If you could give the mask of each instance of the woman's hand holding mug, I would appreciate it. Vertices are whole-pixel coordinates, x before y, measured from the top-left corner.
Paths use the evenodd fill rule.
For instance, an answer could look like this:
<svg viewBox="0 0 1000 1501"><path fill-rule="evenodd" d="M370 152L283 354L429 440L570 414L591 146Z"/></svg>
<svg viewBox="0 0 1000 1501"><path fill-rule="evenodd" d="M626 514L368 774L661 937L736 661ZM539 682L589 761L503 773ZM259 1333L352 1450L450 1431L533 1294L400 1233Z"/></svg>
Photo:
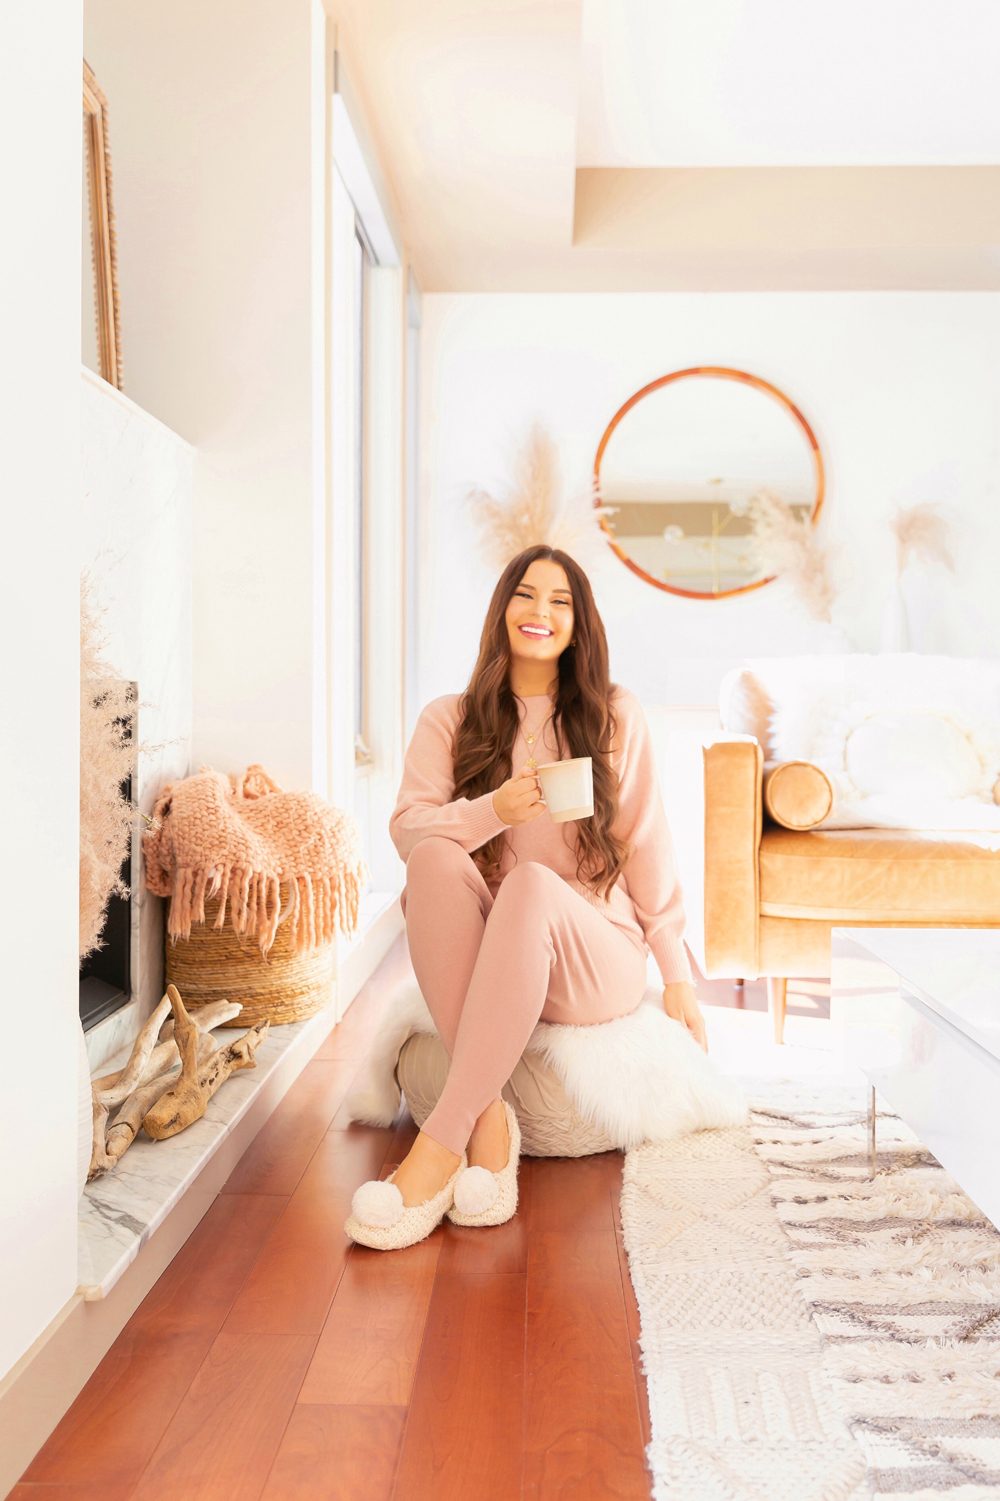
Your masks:
<svg viewBox="0 0 1000 1501"><path fill-rule="evenodd" d="M493 795L493 807L499 818L510 827L526 823L540 816L546 809L536 776L529 767L525 765L520 774L507 780Z"/></svg>

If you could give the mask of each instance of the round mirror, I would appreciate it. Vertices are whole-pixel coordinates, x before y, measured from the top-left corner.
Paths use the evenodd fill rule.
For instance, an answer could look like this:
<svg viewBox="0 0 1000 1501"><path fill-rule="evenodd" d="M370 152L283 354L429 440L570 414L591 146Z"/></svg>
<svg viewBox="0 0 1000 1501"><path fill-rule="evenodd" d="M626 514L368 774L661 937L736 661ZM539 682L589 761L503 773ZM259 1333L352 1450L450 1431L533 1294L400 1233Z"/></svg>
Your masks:
<svg viewBox="0 0 1000 1501"><path fill-rule="evenodd" d="M758 561L753 543L753 501L764 492L782 499L796 515L817 517L823 500L824 472L816 437L800 411L775 386L746 372L722 367L702 367L677 371L645 386L620 408L604 433L595 459L595 504L601 508L601 523L615 552L632 571L662 590L692 598L721 598L756 588L771 581Z"/></svg>

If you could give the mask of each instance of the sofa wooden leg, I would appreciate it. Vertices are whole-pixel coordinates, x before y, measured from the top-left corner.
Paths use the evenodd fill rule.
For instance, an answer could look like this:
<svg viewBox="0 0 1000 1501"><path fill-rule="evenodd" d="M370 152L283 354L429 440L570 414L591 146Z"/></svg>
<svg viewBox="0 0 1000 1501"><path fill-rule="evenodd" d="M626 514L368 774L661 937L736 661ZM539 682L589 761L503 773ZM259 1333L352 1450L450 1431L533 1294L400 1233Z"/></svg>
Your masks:
<svg viewBox="0 0 1000 1501"><path fill-rule="evenodd" d="M782 1044L786 1009L787 977L769 977L767 981L768 997L768 1004L774 1026L774 1039L777 1044Z"/></svg>

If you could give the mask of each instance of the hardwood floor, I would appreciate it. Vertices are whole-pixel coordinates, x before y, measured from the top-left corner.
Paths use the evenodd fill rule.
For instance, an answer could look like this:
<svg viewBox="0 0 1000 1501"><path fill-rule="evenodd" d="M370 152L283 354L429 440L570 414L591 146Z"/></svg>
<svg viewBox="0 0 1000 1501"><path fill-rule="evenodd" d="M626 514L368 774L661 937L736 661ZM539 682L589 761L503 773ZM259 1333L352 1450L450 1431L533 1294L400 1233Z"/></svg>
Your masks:
<svg viewBox="0 0 1000 1501"><path fill-rule="evenodd" d="M649 1415L638 1360L638 1319L618 1223L621 1156L522 1161L519 1214L507 1226L485 1231L445 1225L408 1251L383 1254L353 1246L342 1233L352 1194L361 1181L388 1173L406 1152L415 1130L407 1116L393 1131L348 1125L341 1107L390 996L409 970L401 939L256 1138L204 1219L138 1310L12 1494L13 1501L600 1501L642 1501L650 1495L644 1460Z"/></svg>

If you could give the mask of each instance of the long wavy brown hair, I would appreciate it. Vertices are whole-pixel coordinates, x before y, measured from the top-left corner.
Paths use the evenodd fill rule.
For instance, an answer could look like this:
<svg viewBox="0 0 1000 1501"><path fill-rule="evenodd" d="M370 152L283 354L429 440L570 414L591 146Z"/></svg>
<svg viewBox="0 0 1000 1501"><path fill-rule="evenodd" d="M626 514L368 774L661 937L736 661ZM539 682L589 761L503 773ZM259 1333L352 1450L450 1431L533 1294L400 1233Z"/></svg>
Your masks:
<svg viewBox="0 0 1000 1501"><path fill-rule="evenodd" d="M573 643L559 657L553 724L560 746L572 756L593 758L594 816L577 822L578 879L605 898L618 879L631 851L612 831L619 812L617 776L610 757L617 726L612 709L606 634L586 575L570 555L543 544L524 550L507 565L495 589L485 619L477 662L461 704L454 744L454 798L474 798L499 788L512 775L512 753L519 726L518 702L510 684L511 647L505 617L508 605L530 565L541 558L562 566L570 586L574 615ZM506 838L500 834L481 847L473 857L487 882L498 875Z"/></svg>

